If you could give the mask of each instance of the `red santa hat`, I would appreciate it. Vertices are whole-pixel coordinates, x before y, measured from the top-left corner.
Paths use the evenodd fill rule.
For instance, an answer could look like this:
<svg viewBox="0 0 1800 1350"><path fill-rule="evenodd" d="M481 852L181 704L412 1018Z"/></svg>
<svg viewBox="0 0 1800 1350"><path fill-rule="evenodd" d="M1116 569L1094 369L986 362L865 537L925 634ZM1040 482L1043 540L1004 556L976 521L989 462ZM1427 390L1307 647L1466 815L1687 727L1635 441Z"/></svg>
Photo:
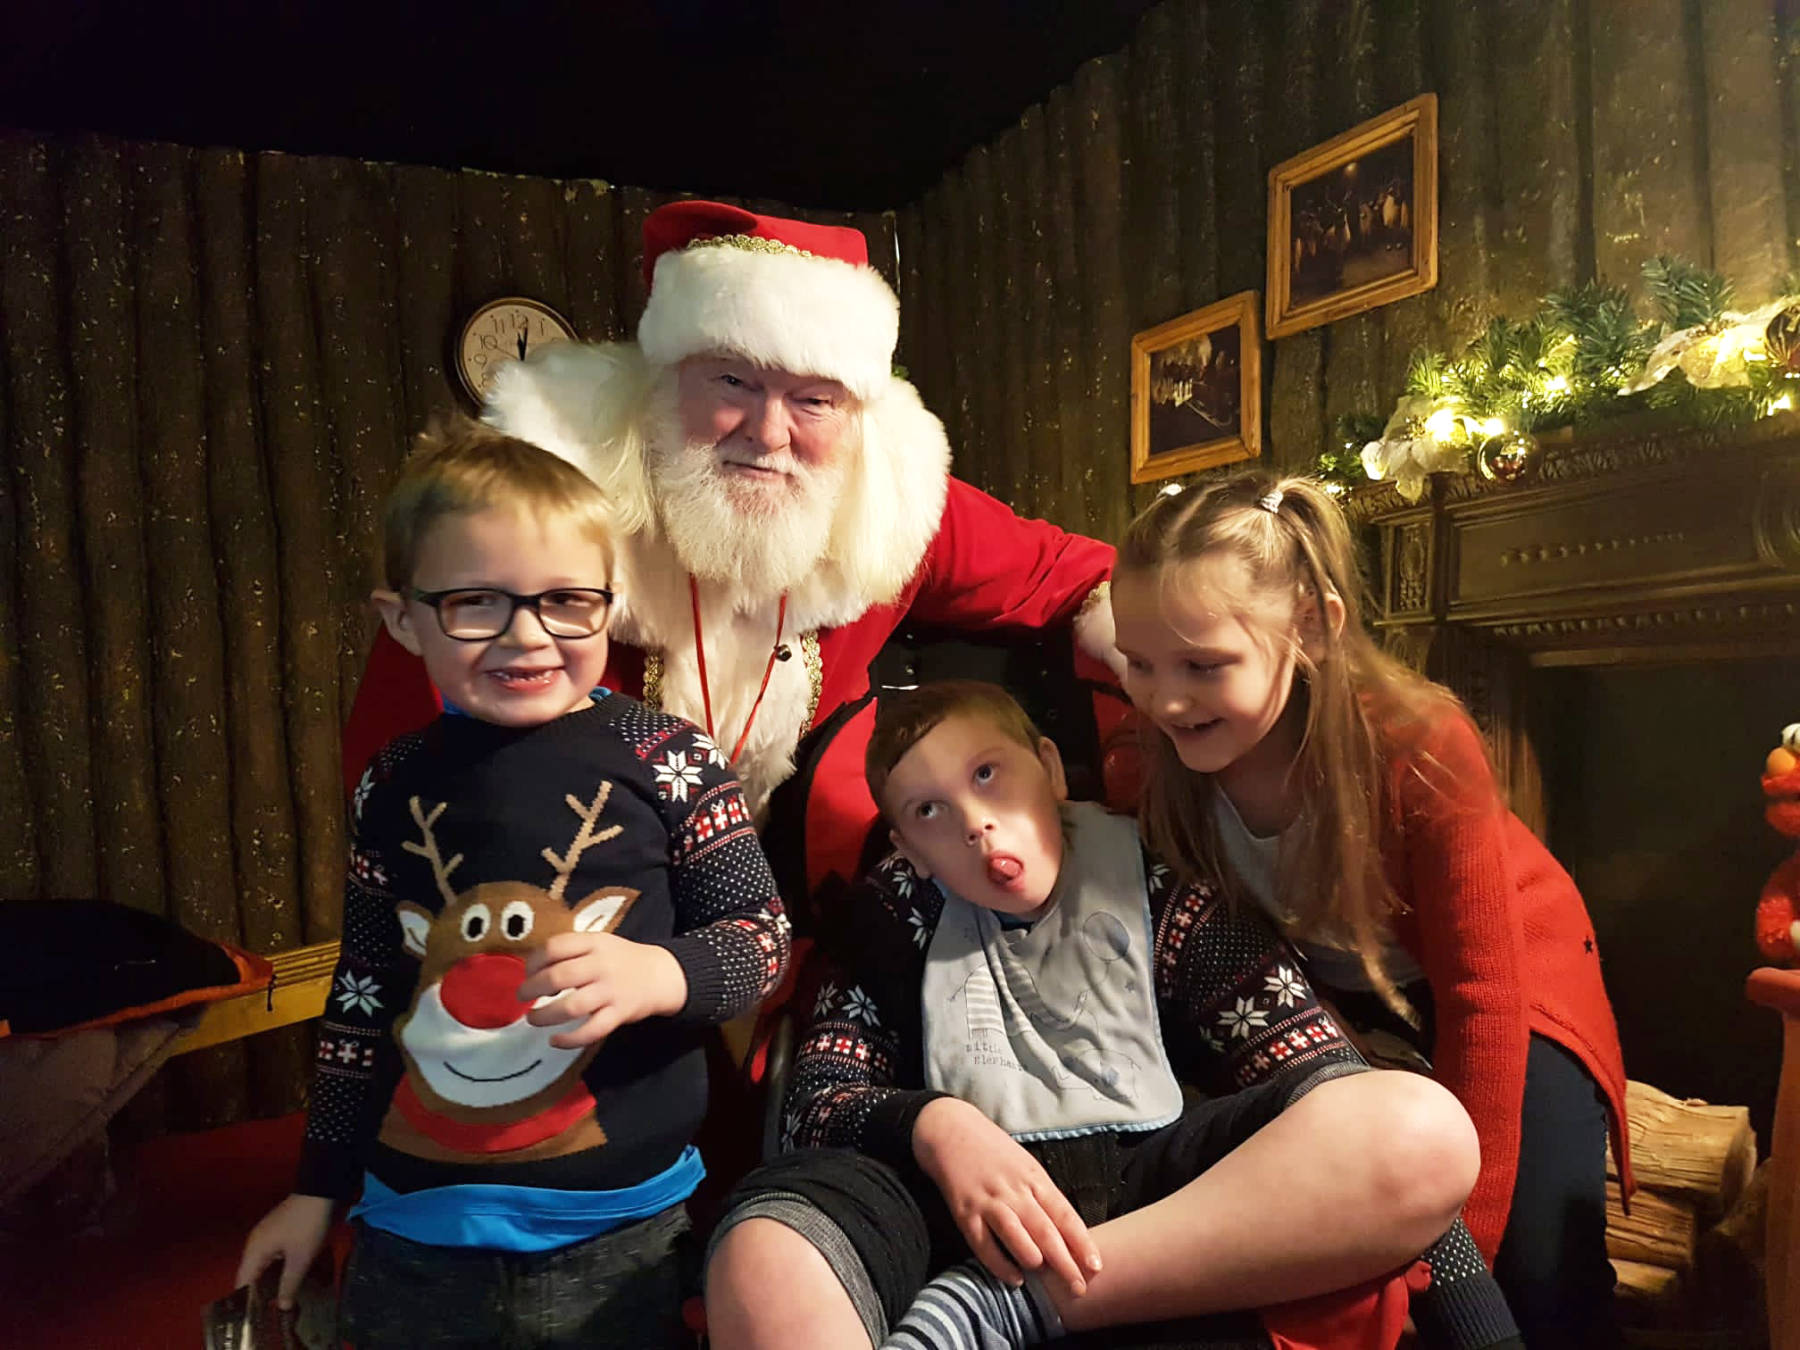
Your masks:
<svg viewBox="0 0 1800 1350"><path fill-rule="evenodd" d="M859 230L761 215L721 203L685 200L651 212L644 222L644 270L651 291L638 330L638 345L651 363L668 366L694 354L735 353L765 367L835 379L866 401L888 383L898 334L898 298L868 263L866 240Z"/></svg>

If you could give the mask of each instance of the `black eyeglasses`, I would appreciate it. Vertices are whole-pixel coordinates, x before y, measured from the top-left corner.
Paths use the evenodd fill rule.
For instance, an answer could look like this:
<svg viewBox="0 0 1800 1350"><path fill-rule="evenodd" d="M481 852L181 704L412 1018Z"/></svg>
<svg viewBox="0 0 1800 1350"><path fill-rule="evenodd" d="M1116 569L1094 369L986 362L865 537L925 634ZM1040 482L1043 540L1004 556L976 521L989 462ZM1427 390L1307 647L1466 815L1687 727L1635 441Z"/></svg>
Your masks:
<svg viewBox="0 0 1800 1350"><path fill-rule="evenodd" d="M473 641L496 639L510 628L519 608L531 609L547 633L557 638L576 639L591 637L602 631L615 593L605 588L559 588L528 595L488 588L429 591L412 590L413 599L433 607L444 635L456 640Z"/></svg>

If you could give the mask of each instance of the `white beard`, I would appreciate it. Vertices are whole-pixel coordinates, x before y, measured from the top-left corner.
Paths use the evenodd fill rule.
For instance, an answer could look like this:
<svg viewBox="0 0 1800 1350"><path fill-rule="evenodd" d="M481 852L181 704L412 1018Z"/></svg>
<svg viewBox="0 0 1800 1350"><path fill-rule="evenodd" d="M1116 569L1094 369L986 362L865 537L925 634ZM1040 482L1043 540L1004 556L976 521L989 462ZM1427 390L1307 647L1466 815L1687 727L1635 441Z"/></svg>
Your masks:
<svg viewBox="0 0 1800 1350"><path fill-rule="evenodd" d="M686 440L672 378L651 392L643 423L645 458L651 497L662 531L682 565L697 578L723 584L745 608L791 590L814 573L826 556L848 472L848 448L822 469L788 461L786 477L758 484L722 473L714 445Z"/></svg>

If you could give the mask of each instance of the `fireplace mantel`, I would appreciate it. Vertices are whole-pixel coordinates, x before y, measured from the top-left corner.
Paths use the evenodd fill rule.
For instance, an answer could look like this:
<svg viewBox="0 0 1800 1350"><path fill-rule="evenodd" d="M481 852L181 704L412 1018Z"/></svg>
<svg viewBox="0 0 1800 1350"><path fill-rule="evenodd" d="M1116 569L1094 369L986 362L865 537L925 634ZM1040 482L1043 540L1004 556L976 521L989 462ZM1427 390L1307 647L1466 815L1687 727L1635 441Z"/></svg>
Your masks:
<svg viewBox="0 0 1800 1350"><path fill-rule="evenodd" d="M1498 770L1522 815L1542 826L1536 770L1522 722L1522 682L1528 666L1675 663L1800 653L1800 415L1790 414L1734 429L1671 429L1644 422L1603 432L1546 436L1539 472L1528 482L1505 486L1470 475L1435 475L1421 501L1408 504L1390 483L1358 488L1344 499L1351 518L1378 535L1374 622L1391 652L1459 692L1490 736Z"/></svg>
<svg viewBox="0 0 1800 1350"><path fill-rule="evenodd" d="M1800 649L1800 414L1730 430L1655 430L1547 439L1538 475L1529 483L1507 486L1468 475L1435 475L1422 501L1408 504L1389 483L1357 489L1345 501L1353 520L1377 528L1380 539L1376 622L1396 649L1407 650L1444 624L1468 628L1523 651L1534 664L1586 664L1726 658Z"/></svg>

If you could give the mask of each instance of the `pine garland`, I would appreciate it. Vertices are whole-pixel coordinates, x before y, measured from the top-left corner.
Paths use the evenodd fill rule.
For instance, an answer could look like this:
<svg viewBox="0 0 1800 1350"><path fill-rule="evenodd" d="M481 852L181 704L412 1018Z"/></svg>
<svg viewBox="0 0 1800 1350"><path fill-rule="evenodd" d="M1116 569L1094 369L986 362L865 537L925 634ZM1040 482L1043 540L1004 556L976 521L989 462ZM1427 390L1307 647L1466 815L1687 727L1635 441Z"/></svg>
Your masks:
<svg viewBox="0 0 1800 1350"><path fill-rule="evenodd" d="M1359 412L1338 419L1334 446L1317 461L1318 476L1346 487L1369 480L1371 470L1398 479L1409 496L1419 488L1420 473L1438 470L1501 429L1533 432L1590 422L1647 408L1666 409L1698 425L1737 425L1800 402L1800 277L1784 286L1784 300L1747 316L1730 311L1735 289L1726 277L1682 260L1660 255L1644 264L1644 291L1657 310L1654 320L1641 319L1623 288L1593 282L1555 291L1524 321L1495 316L1458 354L1420 348L1411 357L1400 402L1390 418Z"/></svg>

